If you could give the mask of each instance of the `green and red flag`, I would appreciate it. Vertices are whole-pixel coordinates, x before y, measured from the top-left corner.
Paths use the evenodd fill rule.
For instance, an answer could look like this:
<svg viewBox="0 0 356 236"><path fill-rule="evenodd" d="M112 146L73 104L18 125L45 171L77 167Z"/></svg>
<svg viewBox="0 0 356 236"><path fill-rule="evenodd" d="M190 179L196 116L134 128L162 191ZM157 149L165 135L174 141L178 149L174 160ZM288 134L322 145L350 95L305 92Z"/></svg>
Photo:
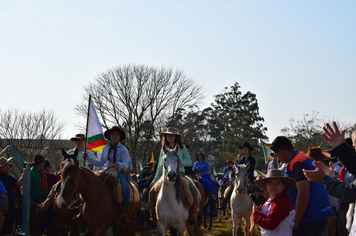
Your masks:
<svg viewBox="0 0 356 236"><path fill-rule="evenodd" d="M271 148L270 150L270 145L266 143L261 140L260 141L260 142L262 149L266 165L269 165L267 164L275 158L271 156L272 151L273 152Z"/></svg>
<svg viewBox="0 0 356 236"><path fill-rule="evenodd" d="M100 122L98 117L93 103L90 96L89 100L89 104L87 132L87 149L96 152L101 152L106 145L106 143Z"/></svg>

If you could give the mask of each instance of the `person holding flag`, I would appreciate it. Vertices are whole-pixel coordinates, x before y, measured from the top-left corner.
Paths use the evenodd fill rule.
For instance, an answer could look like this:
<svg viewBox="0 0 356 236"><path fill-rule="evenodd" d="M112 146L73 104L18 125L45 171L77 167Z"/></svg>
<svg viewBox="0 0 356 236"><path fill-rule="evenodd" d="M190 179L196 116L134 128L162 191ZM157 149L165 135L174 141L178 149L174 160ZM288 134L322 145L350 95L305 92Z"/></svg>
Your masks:
<svg viewBox="0 0 356 236"><path fill-rule="evenodd" d="M87 155L93 159L97 159L95 155L92 151L85 149L85 147L86 138L84 134L75 134L77 135L69 140L75 142L76 146L75 148L71 149L66 153L71 154L75 153L75 149L78 149L78 153L77 160L78 160L80 165L88 168L92 170L93 171L97 171L98 169L99 168L95 167L93 169L89 167L89 166L87 162L84 166L84 158L83 157L84 149L87 154Z"/></svg>
<svg viewBox="0 0 356 236"><path fill-rule="evenodd" d="M130 200L130 189L128 180L126 177L124 172L128 170L130 165L131 159L130 159L128 150L122 142L125 138L125 133L122 129L117 126L115 126L110 129L106 130L104 134L105 138L111 142L105 146L102 152L102 157L98 160L94 159L87 155L84 155L84 158L92 164L96 166L102 167L105 165L108 169L109 172L118 173L119 179L121 185L123 198L122 207L122 212L121 221L125 224L130 222L127 214Z"/></svg>

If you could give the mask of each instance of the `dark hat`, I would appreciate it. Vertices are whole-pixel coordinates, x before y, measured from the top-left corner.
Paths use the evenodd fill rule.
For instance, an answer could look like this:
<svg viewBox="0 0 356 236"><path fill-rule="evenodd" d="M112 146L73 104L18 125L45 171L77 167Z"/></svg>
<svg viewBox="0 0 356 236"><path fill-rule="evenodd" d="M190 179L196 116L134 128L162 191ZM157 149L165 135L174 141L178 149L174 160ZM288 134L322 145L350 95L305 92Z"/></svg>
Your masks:
<svg viewBox="0 0 356 236"><path fill-rule="evenodd" d="M244 142L242 146L239 146L240 150L241 149L244 147L250 148L251 152L254 148L247 142Z"/></svg>
<svg viewBox="0 0 356 236"><path fill-rule="evenodd" d="M308 149L307 155L313 159L314 160L319 161L323 161L332 160L336 158L331 157L330 153L326 152L327 151L322 151L320 146L310 146Z"/></svg>
<svg viewBox="0 0 356 236"><path fill-rule="evenodd" d="M34 160L31 164L32 166L37 165L43 162L45 162L45 160L43 156L38 154L38 155L35 156Z"/></svg>
<svg viewBox="0 0 356 236"><path fill-rule="evenodd" d="M293 145L292 144L288 138L284 136L280 136L276 137L270 146L270 150L271 149L275 152L282 148L293 149Z"/></svg>
<svg viewBox="0 0 356 236"><path fill-rule="evenodd" d="M228 159L225 163L225 165L228 165L229 163L233 164L233 161L229 160Z"/></svg>
<svg viewBox="0 0 356 236"><path fill-rule="evenodd" d="M4 166L6 164L12 159L14 158L12 157L11 157L8 159L4 158L6 157L1 157L0 160L0 167Z"/></svg>
<svg viewBox="0 0 356 236"><path fill-rule="evenodd" d="M178 129L173 127L167 127L167 130L163 132L160 133L161 135L168 134L178 135L181 136L181 134L179 134Z"/></svg>
<svg viewBox="0 0 356 236"><path fill-rule="evenodd" d="M115 131L119 132L120 136L120 140L118 141L120 141L124 140L126 135L125 136L125 132L122 129L117 126L113 126L112 128L105 131L104 134L105 138L109 140L110 140L111 133L114 131Z"/></svg>
<svg viewBox="0 0 356 236"><path fill-rule="evenodd" d="M47 160L45 160L44 168L49 167L47 166L51 166L50 162Z"/></svg>
<svg viewBox="0 0 356 236"><path fill-rule="evenodd" d="M270 179L279 179L283 181L285 185L285 190L290 190L294 188L295 186L295 181L293 178L285 177L283 175L282 171L277 169L270 169L272 170L268 170L266 177L261 179L255 180L256 185L263 189L267 190L267 180Z"/></svg>
<svg viewBox="0 0 356 236"><path fill-rule="evenodd" d="M85 139L86 138L84 134L76 134L76 136L71 138L70 141L76 141L80 139Z"/></svg>

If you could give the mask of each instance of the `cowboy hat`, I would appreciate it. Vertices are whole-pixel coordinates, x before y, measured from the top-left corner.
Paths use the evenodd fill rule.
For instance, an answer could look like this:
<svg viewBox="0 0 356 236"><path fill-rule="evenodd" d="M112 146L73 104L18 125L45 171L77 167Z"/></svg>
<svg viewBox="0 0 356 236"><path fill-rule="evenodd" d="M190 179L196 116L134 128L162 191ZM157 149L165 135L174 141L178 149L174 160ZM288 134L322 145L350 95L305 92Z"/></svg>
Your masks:
<svg viewBox="0 0 356 236"><path fill-rule="evenodd" d="M254 148L247 142L244 142L242 146L239 146L240 150L241 149L244 147L250 148L251 152Z"/></svg>
<svg viewBox="0 0 356 236"><path fill-rule="evenodd" d="M86 138L84 134L76 134L76 136L71 138L70 141L76 141L80 139L85 139Z"/></svg>
<svg viewBox="0 0 356 236"><path fill-rule="evenodd" d="M178 129L177 129L173 127L167 127L167 130L164 132L159 133L162 135L167 134L179 135L180 136L182 135L178 133Z"/></svg>
<svg viewBox="0 0 356 236"><path fill-rule="evenodd" d="M233 164L233 161L229 160L228 159L225 163L225 165L228 165L229 163Z"/></svg>
<svg viewBox="0 0 356 236"><path fill-rule="evenodd" d="M119 132L120 136L120 140L118 141L120 141L124 140L126 136L124 131L120 128L117 126L113 126L112 128L105 131L104 134L105 138L109 140L111 140L111 138L110 137L112 132L115 131Z"/></svg>
<svg viewBox="0 0 356 236"><path fill-rule="evenodd" d="M295 186L295 181L293 178L285 177L283 175L282 171L277 169L270 169L272 170L268 170L266 177L261 179L255 180L255 184L261 188L266 190L267 188L267 180L270 179L278 179L282 180L285 185L285 190L290 190L294 188Z"/></svg>
<svg viewBox="0 0 356 236"><path fill-rule="evenodd" d="M45 162L45 160L43 156L38 154L38 155L35 156L34 160L31 164L32 166L37 165L41 163Z"/></svg>
<svg viewBox="0 0 356 236"><path fill-rule="evenodd" d="M4 158L6 157L1 157L0 160L0 167L4 166L6 164L12 159L14 158L12 157L11 157L8 159Z"/></svg>
<svg viewBox="0 0 356 236"><path fill-rule="evenodd" d="M322 151L320 146L310 146L308 149L307 155L313 159L313 160L320 161L325 161L334 159L336 158L331 157L330 153L326 152L327 151Z"/></svg>

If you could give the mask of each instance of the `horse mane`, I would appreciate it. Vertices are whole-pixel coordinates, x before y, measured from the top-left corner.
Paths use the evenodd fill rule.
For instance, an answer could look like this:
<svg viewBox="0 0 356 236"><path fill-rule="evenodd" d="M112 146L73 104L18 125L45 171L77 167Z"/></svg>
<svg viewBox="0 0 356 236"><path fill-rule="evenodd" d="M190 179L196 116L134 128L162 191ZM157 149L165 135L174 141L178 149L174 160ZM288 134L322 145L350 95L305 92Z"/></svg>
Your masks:
<svg viewBox="0 0 356 236"><path fill-rule="evenodd" d="M178 203L182 202L184 206L184 207L188 208L189 207L188 204L184 191L180 174L179 172L176 178L175 185L175 192L176 198L178 202Z"/></svg>

